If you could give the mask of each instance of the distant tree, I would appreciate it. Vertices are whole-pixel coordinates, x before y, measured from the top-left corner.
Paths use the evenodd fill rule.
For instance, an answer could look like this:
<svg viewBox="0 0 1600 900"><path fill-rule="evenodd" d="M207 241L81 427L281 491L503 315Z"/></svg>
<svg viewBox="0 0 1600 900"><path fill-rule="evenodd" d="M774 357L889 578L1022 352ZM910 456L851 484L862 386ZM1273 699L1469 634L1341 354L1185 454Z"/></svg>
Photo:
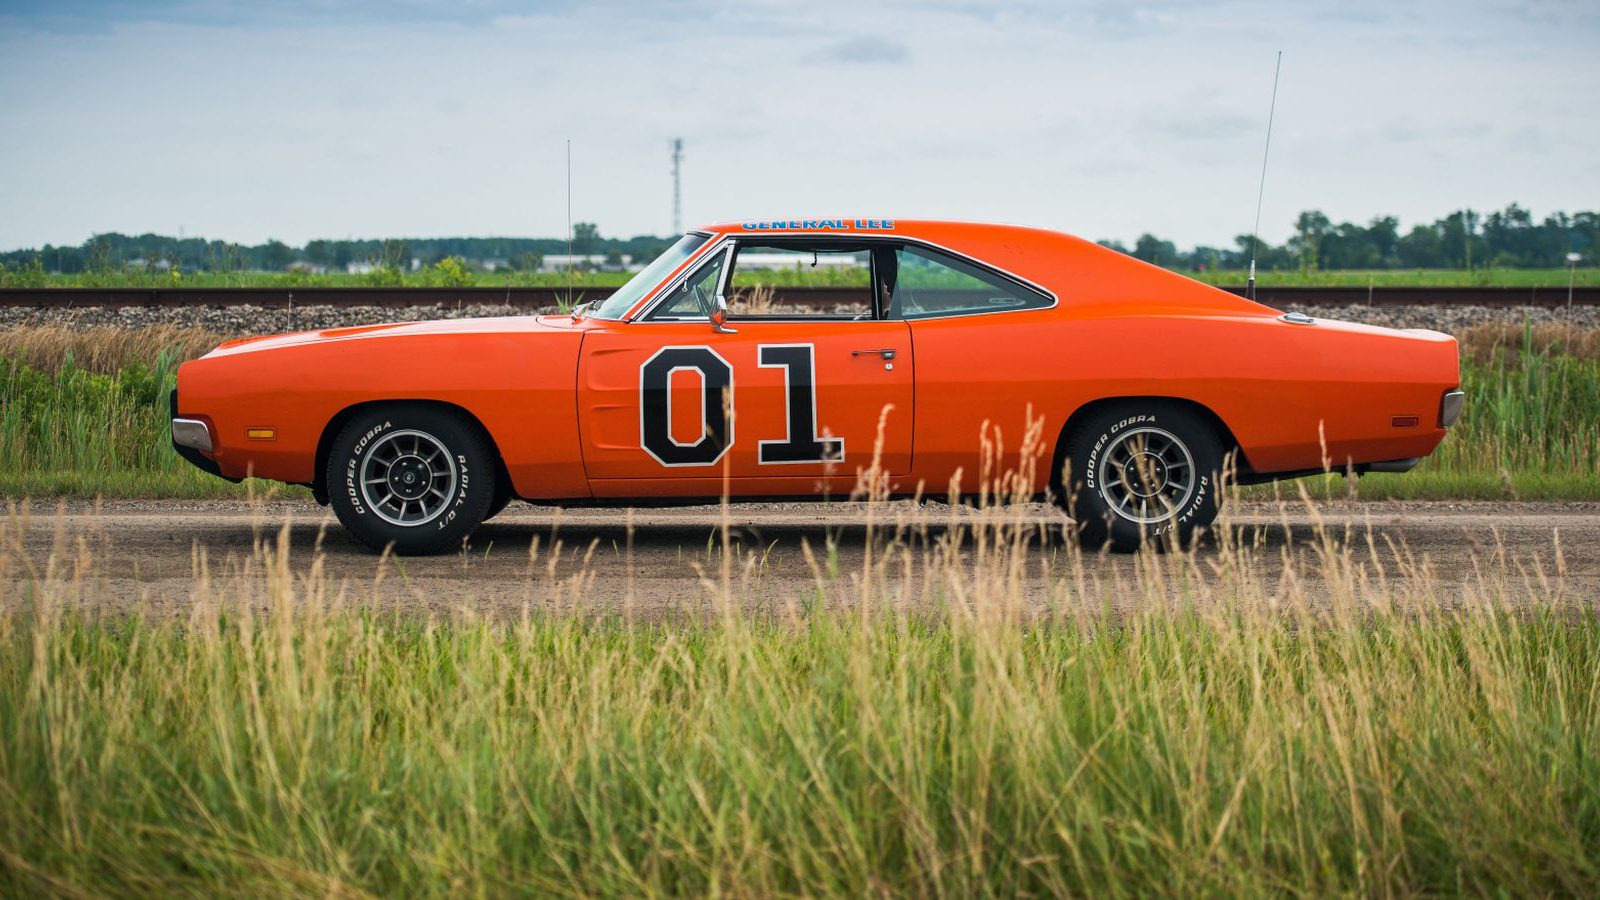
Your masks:
<svg viewBox="0 0 1600 900"><path fill-rule="evenodd" d="M1132 252L1133 257L1141 260L1159 265L1171 265L1176 263L1178 254L1175 245L1170 241L1161 240L1147 233L1140 236L1136 242Z"/></svg>
<svg viewBox="0 0 1600 900"><path fill-rule="evenodd" d="M1485 255L1481 237L1476 233L1480 218L1479 214L1469 209L1454 212L1435 222L1434 227L1437 237L1437 254L1435 266L1472 268L1474 257L1480 262L1484 261Z"/></svg>
<svg viewBox="0 0 1600 900"><path fill-rule="evenodd" d="M585 255L597 252L601 239L598 232L598 227L594 223L580 222L574 224L572 247L575 254Z"/></svg>
<svg viewBox="0 0 1600 900"><path fill-rule="evenodd" d="M1398 264L1399 220L1393 216L1372 218L1366 231L1367 240L1373 248L1378 260L1376 266L1391 267Z"/></svg>
<svg viewBox="0 0 1600 900"><path fill-rule="evenodd" d="M333 250L329 242L325 240L311 240L305 247L305 258L314 265L326 267L333 261Z"/></svg>
<svg viewBox="0 0 1600 900"><path fill-rule="evenodd" d="M1320 266L1320 253L1322 241L1327 234L1331 223L1327 216L1318 210L1310 210L1301 213L1297 218L1295 226L1295 235L1290 239L1289 248L1298 258L1300 268L1304 271L1314 270Z"/></svg>
<svg viewBox="0 0 1600 900"><path fill-rule="evenodd" d="M1402 266L1409 268L1436 268L1448 266L1441 237L1437 229L1427 225L1416 225L1398 241L1398 254Z"/></svg>
<svg viewBox="0 0 1600 900"><path fill-rule="evenodd" d="M275 239L269 241L261 250L260 258L262 268L269 271L285 271L294 258L294 251L284 243Z"/></svg>

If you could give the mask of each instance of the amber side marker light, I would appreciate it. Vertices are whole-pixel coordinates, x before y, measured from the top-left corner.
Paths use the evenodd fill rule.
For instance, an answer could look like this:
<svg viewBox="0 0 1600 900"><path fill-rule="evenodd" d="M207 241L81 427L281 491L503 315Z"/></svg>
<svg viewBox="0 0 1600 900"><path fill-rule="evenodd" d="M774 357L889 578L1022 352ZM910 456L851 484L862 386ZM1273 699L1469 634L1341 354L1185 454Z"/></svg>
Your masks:
<svg viewBox="0 0 1600 900"><path fill-rule="evenodd" d="M1414 427L1418 425L1420 421L1419 416L1396 416L1392 418L1392 426L1397 428L1406 427Z"/></svg>
<svg viewBox="0 0 1600 900"><path fill-rule="evenodd" d="M276 440L276 429L272 427L250 427L246 429L246 436L248 440L267 441Z"/></svg>

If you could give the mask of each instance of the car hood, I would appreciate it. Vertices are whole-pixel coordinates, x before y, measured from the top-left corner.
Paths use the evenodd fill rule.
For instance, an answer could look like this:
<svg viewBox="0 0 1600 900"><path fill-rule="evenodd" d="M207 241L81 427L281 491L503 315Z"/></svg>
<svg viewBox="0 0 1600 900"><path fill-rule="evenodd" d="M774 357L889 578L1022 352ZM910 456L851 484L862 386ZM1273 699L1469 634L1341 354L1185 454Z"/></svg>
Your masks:
<svg viewBox="0 0 1600 900"><path fill-rule="evenodd" d="M575 322L570 316L553 316L541 315L482 318L468 318L377 324L289 333L231 340L223 343L207 354L205 358L323 343L432 335L557 333L576 333L581 329L582 321Z"/></svg>

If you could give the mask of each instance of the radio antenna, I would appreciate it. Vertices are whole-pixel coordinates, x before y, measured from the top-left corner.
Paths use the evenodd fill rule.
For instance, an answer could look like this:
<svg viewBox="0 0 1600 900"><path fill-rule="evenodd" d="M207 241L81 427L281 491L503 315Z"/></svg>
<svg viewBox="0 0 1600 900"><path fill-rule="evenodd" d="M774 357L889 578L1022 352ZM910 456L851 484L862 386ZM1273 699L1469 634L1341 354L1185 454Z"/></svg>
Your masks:
<svg viewBox="0 0 1600 900"><path fill-rule="evenodd" d="M1251 236L1249 269L1246 290L1246 298L1253 301L1255 297L1256 265L1256 256L1265 179L1275 108L1276 95L1281 68L1282 50L1277 53L1266 136L1260 179L1258 187L1258 200L1255 221Z"/></svg>
<svg viewBox="0 0 1600 900"><path fill-rule="evenodd" d="M566 309L573 307L573 139L569 138L566 141Z"/></svg>

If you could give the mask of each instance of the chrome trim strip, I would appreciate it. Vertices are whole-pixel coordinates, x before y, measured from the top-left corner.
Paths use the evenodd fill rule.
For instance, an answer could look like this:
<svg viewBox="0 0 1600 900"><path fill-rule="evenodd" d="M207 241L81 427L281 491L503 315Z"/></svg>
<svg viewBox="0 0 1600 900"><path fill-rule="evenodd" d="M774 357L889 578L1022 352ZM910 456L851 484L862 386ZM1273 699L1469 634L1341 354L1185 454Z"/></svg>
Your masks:
<svg viewBox="0 0 1600 900"><path fill-rule="evenodd" d="M1059 295L1031 280L973 256L923 239L900 235L882 234L802 232L786 232L765 234L773 238L810 238L821 237L851 240L881 241L915 245L930 248L1007 278L1050 298L1050 306L1032 307L920 317L913 319L900 318L892 319L874 318L865 321L893 321L912 322L1048 310L1060 307ZM736 245L742 233L723 232L720 239L709 243L712 250L704 253L677 277L672 279L666 288L645 301L636 315L625 316L624 322L649 322L648 316L660 302L710 258L711 252L725 243ZM771 319L767 321L828 320L799 316L792 319ZM673 319L657 321L668 323L702 320ZM731 269L725 269L723 276L730 277Z"/></svg>
<svg viewBox="0 0 1600 900"><path fill-rule="evenodd" d="M214 446L207 424L199 420L174 417L171 422L172 439L174 444L206 452L213 452Z"/></svg>

